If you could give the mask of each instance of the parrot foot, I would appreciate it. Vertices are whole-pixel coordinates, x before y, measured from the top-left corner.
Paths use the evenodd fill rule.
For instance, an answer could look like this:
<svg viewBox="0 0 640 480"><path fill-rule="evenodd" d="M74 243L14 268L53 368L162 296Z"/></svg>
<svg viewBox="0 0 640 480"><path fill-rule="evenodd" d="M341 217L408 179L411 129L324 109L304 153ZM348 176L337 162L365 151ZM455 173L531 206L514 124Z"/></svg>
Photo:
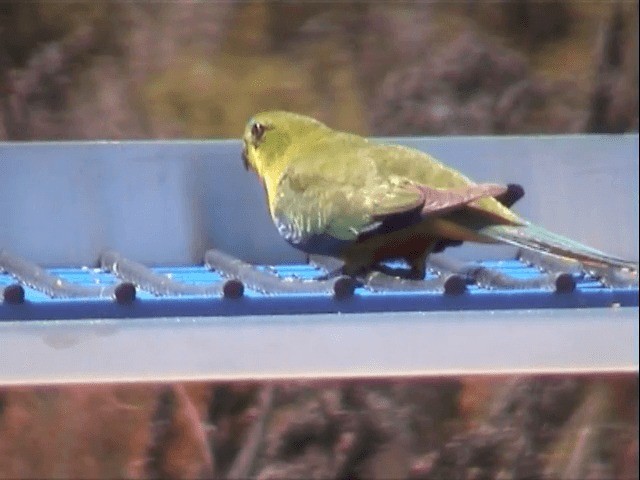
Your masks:
<svg viewBox="0 0 640 480"><path fill-rule="evenodd" d="M314 280L321 281L333 280L342 276L347 276L352 278L358 282L358 284L365 283L368 276L374 271L389 276L395 277L406 280L424 280L426 273L426 267L420 268L403 268L393 267L381 264L371 267L362 267L358 269L341 267L328 272L325 274L315 277Z"/></svg>
<svg viewBox="0 0 640 480"><path fill-rule="evenodd" d="M424 280L426 276L426 260L429 255L432 251L437 242L434 242L426 249L421 253L417 255L412 255L407 257L406 260L410 266L410 268L407 279L418 280Z"/></svg>
<svg viewBox="0 0 640 480"><path fill-rule="evenodd" d="M398 268L394 268L382 265L375 268L375 270L386 275L397 277L406 280L424 280L426 272L424 271L419 271L412 269Z"/></svg>
<svg viewBox="0 0 640 480"><path fill-rule="evenodd" d="M391 267L385 264L380 263L367 270L376 270L386 275L397 277L406 280L415 280L420 281L425 279L427 267L426 266L426 260L428 256L437 242L433 242L428 248L421 252L405 256L404 259L410 268L405 268Z"/></svg>
<svg viewBox="0 0 640 480"><path fill-rule="evenodd" d="M323 281L331 280L345 275L343 271L343 267L342 267L335 269L319 276L315 277L314 280Z"/></svg>
<svg viewBox="0 0 640 480"><path fill-rule="evenodd" d="M426 273L426 265L411 265L410 269L404 268L392 267L383 264L379 264L372 269L386 275L396 277L407 280L424 280Z"/></svg>
<svg viewBox="0 0 640 480"><path fill-rule="evenodd" d="M308 262L318 268L327 272L314 278L314 280L324 281L334 279L346 274L343 272L344 262L336 258L324 255L313 254L308 256Z"/></svg>
<svg viewBox="0 0 640 480"><path fill-rule="evenodd" d="M413 257L405 259L409 267L394 267L381 263L375 265L350 262L343 263L329 257L314 255L309 258L310 262L324 269L327 273L322 274L314 278L314 280L323 281L331 280L343 276L348 276L360 281L366 278L371 272L376 271L389 276L397 277L407 280L424 280L426 273L426 253Z"/></svg>

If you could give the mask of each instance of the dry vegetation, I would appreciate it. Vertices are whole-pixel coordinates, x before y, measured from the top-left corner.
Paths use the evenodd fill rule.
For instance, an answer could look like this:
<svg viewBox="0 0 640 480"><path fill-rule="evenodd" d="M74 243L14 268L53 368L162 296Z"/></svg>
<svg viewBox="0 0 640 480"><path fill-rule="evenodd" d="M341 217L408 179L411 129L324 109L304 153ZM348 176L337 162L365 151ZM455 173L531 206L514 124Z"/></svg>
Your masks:
<svg viewBox="0 0 640 480"><path fill-rule="evenodd" d="M540 479L637 479L638 458L637 375L581 377L493 377L336 382L239 383L43 387L0 389L0 478L281 478Z"/></svg>
<svg viewBox="0 0 640 480"><path fill-rule="evenodd" d="M193 138L237 137L253 112L271 108L284 108L314 115L337 127L366 134L623 132L638 130L638 2L511 1L502 3L280 2L0 2L0 140L186 137ZM638 376L615 377L495 378L306 384L216 384L0 388L0 478L116 478L120 477L227 478L502 478L638 478Z"/></svg>
<svg viewBox="0 0 640 480"><path fill-rule="evenodd" d="M518 133L638 130L638 83L637 2L518 1L503 3L466 3L307 2L300 6L287 2L101 2L2 2L0 20L0 138L12 139L210 137L237 137L247 119L256 111L273 108L291 109L319 117L337 127L370 134L407 133Z"/></svg>

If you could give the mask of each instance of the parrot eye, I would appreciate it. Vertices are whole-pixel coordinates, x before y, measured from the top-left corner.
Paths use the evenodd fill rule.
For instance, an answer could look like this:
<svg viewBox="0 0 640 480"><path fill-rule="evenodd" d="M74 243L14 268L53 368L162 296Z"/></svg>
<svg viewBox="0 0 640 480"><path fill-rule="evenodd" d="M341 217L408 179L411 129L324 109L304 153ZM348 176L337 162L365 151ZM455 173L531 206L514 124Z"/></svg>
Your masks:
<svg viewBox="0 0 640 480"><path fill-rule="evenodd" d="M267 129L265 125L258 122L257 122L252 125L251 132L252 138L253 136L254 143L256 143L261 140L262 137Z"/></svg>

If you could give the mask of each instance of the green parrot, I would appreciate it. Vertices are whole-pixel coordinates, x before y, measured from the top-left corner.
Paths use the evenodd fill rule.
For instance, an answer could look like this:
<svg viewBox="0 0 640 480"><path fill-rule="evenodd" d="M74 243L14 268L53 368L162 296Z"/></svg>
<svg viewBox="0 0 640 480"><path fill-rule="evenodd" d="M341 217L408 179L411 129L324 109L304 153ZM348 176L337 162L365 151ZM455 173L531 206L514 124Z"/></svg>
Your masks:
<svg viewBox="0 0 640 480"><path fill-rule="evenodd" d="M401 146L380 144L357 135L336 131L313 118L283 111L258 113L248 121L243 137L243 165L257 174L265 190L270 215L281 236L293 246L306 253L334 256L344 262L342 273L353 276L365 274L386 260L404 258L410 267L409 278L424 278L428 254L446 247L468 241L486 243L504 243L531 250L549 253L576 260L588 266L621 268L637 271L638 264L617 258L546 230L523 219L508 208L516 197L502 204L499 200L511 195L506 185L476 184L462 174L422 152Z"/></svg>

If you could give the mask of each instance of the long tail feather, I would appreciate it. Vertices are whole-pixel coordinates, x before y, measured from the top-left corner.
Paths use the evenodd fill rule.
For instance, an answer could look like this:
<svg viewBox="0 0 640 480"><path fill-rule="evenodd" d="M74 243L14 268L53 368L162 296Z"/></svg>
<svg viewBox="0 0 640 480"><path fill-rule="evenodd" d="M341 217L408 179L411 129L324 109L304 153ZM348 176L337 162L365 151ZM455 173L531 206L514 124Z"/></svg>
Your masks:
<svg viewBox="0 0 640 480"><path fill-rule="evenodd" d="M534 251L553 254L574 259L588 266L621 268L638 271L638 263L615 257L555 233L549 231L537 225L529 224L521 226L499 225L490 226L480 229L481 233L493 239L522 248Z"/></svg>

